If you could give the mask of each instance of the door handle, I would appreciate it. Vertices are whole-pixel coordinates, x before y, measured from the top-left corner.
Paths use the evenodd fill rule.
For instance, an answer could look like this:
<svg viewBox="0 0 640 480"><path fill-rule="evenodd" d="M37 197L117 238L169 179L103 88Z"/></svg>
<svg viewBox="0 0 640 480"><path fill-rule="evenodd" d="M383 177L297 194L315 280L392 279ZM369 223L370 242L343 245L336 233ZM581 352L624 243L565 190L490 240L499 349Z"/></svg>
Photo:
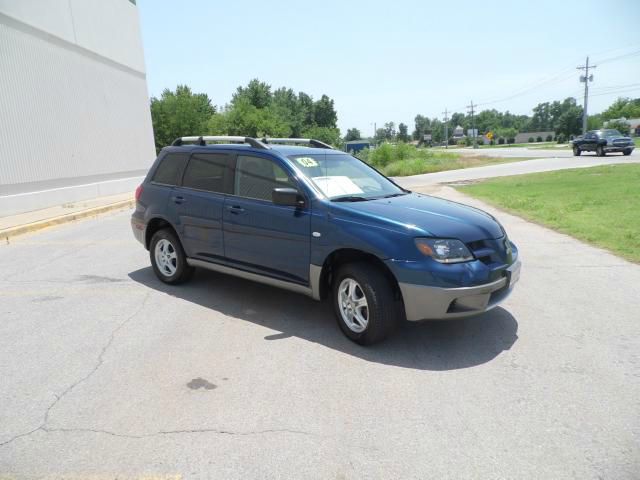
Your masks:
<svg viewBox="0 0 640 480"><path fill-rule="evenodd" d="M229 205L231 206L227 206L227 210L232 214L237 215L245 212L245 210L243 207L235 205Z"/></svg>
<svg viewBox="0 0 640 480"><path fill-rule="evenodd" d="M181 204L185 201L184 197L180 196L173 196L172 199L176 204Z"/></svg>

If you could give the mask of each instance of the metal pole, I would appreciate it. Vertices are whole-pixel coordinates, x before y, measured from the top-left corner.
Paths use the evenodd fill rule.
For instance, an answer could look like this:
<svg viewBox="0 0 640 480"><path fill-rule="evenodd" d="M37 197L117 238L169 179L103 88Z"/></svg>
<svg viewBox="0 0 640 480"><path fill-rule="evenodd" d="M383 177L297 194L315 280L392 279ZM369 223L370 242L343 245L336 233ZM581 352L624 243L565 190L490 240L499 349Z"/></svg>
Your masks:
<svg viewBox="0 0 640 480"><path fill-rule="evenodd" d="M585 71L585 75L580 77L580 81L585 83L584 99L583 116L582 134L584 135L587 130L588 116L588 85L590 81L593 81L593 75L589 76L589 69L593 69L596 68L596 65L589 65L589 58L587 55L586 61L584 66L578 66L577 69Z"/></svg>
<svg viewBox="0 0 640 480"><path fill-rule="evenodd" d="M443 112L444 116L444 121L445 139L445 148L448 149L448 111L445 107L445 111Z"/></svg>
<svg viewBox="0 0 640 480"><path fill-rule="evenodd" d="M473 143L473 148L476 149L478 148L477 143L475 127L474 112L474 106L478 106L473 104L473 101L471 101L470 105L466 108L470 108L470 112L472 119L472 123Z"/></svg>

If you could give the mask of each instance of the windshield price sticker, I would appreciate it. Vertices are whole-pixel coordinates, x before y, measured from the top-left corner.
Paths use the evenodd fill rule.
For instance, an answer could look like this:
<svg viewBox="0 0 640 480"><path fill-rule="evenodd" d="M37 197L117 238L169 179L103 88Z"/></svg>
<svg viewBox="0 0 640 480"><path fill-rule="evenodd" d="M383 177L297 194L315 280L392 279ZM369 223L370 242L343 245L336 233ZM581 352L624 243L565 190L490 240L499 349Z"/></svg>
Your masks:
<svg viewBox="0 0 640 480"><path fill-rule="evenodd" d="M302 166L308 168L316 167L318 166L318 162L313 158L309 157L298 157L297 159L296 157L296 162Z"/></svg>

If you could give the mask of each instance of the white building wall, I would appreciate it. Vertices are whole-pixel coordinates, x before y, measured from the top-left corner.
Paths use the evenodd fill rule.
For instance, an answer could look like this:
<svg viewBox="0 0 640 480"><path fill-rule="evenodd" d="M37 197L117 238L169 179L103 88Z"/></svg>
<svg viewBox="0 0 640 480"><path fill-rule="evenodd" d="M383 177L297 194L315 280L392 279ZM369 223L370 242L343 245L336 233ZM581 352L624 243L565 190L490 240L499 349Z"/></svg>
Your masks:
<svg viewBox="0 0 640 480"><path fill-rule="evenodd" d="M137 7L127 0L0 0L0 217L72 201L133 190L152 162L155 156Z"/></svg>

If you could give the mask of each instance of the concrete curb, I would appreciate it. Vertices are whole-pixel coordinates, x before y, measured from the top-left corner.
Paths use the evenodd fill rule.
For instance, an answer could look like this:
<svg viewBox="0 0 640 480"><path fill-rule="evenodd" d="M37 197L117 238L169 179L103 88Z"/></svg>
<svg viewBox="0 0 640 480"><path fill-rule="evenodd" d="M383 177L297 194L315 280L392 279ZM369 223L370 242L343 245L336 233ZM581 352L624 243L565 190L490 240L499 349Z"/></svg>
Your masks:
<svg viewBox="0 0 640 480"><path fill-rule="evenodd" d="M116 210L127 208L131 208L135 205L135 201L132 197L131 199L91 208L27 224L0 230L0 239L4 239L8 242L10 238L20 235L33 232L47 228L51 226L62 224L89 217L95 216Z"/></svg>

